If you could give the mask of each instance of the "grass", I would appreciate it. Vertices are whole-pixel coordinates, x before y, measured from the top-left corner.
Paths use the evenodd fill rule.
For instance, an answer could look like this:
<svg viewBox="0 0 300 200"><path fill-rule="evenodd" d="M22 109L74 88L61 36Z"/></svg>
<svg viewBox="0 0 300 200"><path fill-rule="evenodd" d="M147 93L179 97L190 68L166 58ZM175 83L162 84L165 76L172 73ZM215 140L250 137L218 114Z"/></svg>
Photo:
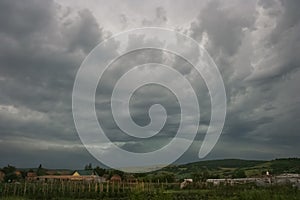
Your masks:
<svg viewBox="0 0 300 200"><path fill-rule="evenodd" d="M198 189L176 190L158 190L150 192L134 191L123 197L111 197L107 196L94 198L94 200L98 199L109 200L117 199L132 200L177 200L194 199L213 200L217 200L221 199L226 200L286 200L295 200L300 199L300 191L296 189L289 186L278 186L266 187L262 188L250 186L238 185L240 186L231 187L225 186L215 187L208 189ZM5 200L15 200L42 199L37 197L26 198L22 197L6 197L0 199ZM73 198L51 197L46 200L70 200ZM93 199L87 198L75 198L78 200L91 200Z"/></svg>

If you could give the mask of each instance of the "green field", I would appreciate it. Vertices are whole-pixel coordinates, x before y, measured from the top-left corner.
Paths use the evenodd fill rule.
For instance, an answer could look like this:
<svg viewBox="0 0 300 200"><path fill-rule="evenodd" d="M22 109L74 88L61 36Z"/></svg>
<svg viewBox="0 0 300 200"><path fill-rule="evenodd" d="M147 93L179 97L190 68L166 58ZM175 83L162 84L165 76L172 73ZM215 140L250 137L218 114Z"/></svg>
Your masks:
<svg viewBox="0 0 300 200"><path fill-rule="evenodd" d="M193 184L188 188L183 190L177 189L170 189L166 184L164 188L153 188L150 190L141 190L141 188L137 188L133 190L107 191L98 192L92 191L79 191L72 193L65 191L56 191L52 193L46 193L41 190L36 191L34 194L30 193L25 195L19 194L15 196L8 194L0 196L0 199L5 200L25 200L29 199L44 200L68 200L75 199L82 200L80 199L90 200L95 199L111 200L115 199L134 200L180 200L194 199L213 200L217 200L221 199L228 200L283 200L300 200L300 191L297 189L287 185L283 186L259 187L247 184L243 185L227 186L224 185L212 187L207 186L197 190L197 185Z"/></svg>
<svg viewBox="0 0 300 200"><path fill-rule="evenodd" d="M278 175L284 173L300 173L300 158L286 158L284 159L277 159L269 161L255 160L246 160L232 159L200 161L198 162L180 165L175 165L169 166L159 171L154 173L158 174L164 172L173 173L177 179L181 179L190 177L195 180L199 179L214 178L232 178L237 171L243 171L246 177L258 177L265 174L267 170L273 175Z"/></svg>

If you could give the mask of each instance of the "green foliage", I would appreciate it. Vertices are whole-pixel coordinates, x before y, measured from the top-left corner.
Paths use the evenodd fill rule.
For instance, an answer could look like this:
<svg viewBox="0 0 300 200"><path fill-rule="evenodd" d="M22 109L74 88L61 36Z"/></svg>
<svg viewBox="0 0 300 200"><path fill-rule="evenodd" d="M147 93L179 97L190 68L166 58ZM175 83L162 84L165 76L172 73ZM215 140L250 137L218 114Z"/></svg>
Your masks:
<svg viewBox="0 0 300 200"><path fill-rule="evenodd" d="M232 176L232 178L246 178L247 177L244 170L238 169L236 170L235 170Z"/></svg>
<svg viewBox="0 0 300 200"><path fill-rule="evenodd" d="M40 164L38 168L36 173L37 173L38 176L41 176L46 175L46 169L43 168L41 164Z"/></svg>
<svg viewBox="0 0 300 200"><path fill-rule="evenodd" d="M92 170L93 168L91 163L90 163L86 165L85 164L84 170Z"/></svg>
<svg viewBox="0 0 300 200"><path fill-rule="evenodd" d="M111 177L116 174L119 175L123 180L124 176L124 172L122 171L117 170L113 169L109 170L109 177Z"/></svg>
<svg viewBox="0 0 300 200"><path fill-rule="evenodd" d="M7 182L11 182L15 180L18 180L22 177L18 177L16 174L16 167L9 165L3 168L3 172L5 173L4 181Z"/></svg>
<svg viewBox="0 0 300 200"><path fill-rule="evenodd" d="M228 168L241 168L250 167L267 162L265 161L248 160L232 159L226 159L222 160L216 160L202 161L194 163L190 163L185 165L182 165L182 167L192 168L205 167L209 169Z"/></svg>
<svg viewBox="0 0 300 200"><path fill-rule="evenodd" d="M14 172L16 171L16 167L9 165L5 167L4 166L3 170L5 174L15 173Z"/></svg>
<svg viewBox="0 0 300 200"><path fill-rule="evenodd" d="M219 160L202 161L181 165L173 165L165 168L157 172L150 174L155 175L161 171L174 173L176 179L182 180L185 178L192 178L196 181L203 181L209 178L239 178L260 176L265 174L267 170L273 175L278 175L284 173L300 173L300 158L288 158L286 159L278 159L270 161L260 161L231 159ZM151 175L147 175L148 177Z"/></svg>
<svg viewBox="0 0 300 200"><path fill-rule="evenodd" d="M272 161L271 162L271 171L273 174L290 173L300 173L300 159L296 158L287 158L283 159L276 159Z"/></svg>
<svg viewBox="0 0 300 200"><path fill-rule="evenodd" d="M99 176L102 176L107 173L107 170L103 168L101 168L98 166L94 169Z"/></svg>
<svg viewBox="0 0 300 200"><path fill-rule="evenodd" d="M160 172L150 175L146 178L147 181L158 182L166 182L170 183L175 182L175 174L173 172L161 171Z"/></svg>
<svg viewBox="0 0 300 200"><path fill-rule="evenodd" d="M163 192L162 190L157 190L154 192L133 192L129 193L129 200L143 200L147 199L152 200L172 200L174 196L172 193Z"/></svg>
<svg viewBox="0 0 300 200"><path fill-rule="evenodd" d="M65 182L64 184L60 183L56 183L47 189L52 188L51 193L47 192L46 186L40 183L32 184L27 184L27 191L25 196L24 193L24 184L0 184L0 200L25 200L29 199L44 200L60 200L83 199L88 200L97 199L110 200L117 199L140 200L169 200L173 199L177 200L194 199L217 200L219 199L230 200L285 200L300 199L300 190L291 186L287 185L264 187L258 187L252 184L234 185L235 186L223 185L213 187L202 185L202 188L197 188L197 183L188 189L181 190L177 188L168 189L168 187L161 187L161 184L157 187L150 189L140 190L136 188L121 190L123 189L112 191L111 185L108 193L105 186L103 192L93 190L89 190L89 184L80 183L71 183ZM7 193L2 194L6 187L10 189Z"/></svg>

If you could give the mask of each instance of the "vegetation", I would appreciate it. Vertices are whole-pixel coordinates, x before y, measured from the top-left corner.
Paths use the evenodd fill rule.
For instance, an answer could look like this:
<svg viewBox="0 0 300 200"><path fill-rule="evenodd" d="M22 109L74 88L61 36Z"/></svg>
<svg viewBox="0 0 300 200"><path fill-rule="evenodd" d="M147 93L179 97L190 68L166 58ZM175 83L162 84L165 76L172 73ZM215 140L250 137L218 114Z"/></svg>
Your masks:
<svg viewBox="0 0 300 200"><path fill-rule="evenodd" d="M130 175L141 181L164 182L169 182L180 181L186 178L192 178L196 181L204 181L209 178L234 178L255 177L263 175L268 171L273 175L276 175L284 173L300 173L300 158L288 158L284 159L277 159L270 161L241 160L237 159L214 160L208 161L203 161L180 165L171 165L155 172ZM16 167L9 165L1 169L5 173L4 182L15 181L20 181L25 178L27 171L35 171L37 175L45 175L47 170L41 164L35 169L26 169L20 170L21 175L16 174ZM109 178L115 174L118 174L123 179L129 176L121 171L102 168L98 166L94 168L90 163L83 168L88 169L94 169L100 177L104 175ZM60 174L58 169L56 174ZM71 174L73 170L69 170Z"/></svg>
<svg viewBox="0 0 300 200"><path fill-rule="evenodd" d="M270 162L270 166L271 172L275 174L288 173L299 173L300 175L300 159L296 158L288 158L284 159L277 159L273 161Z"/></svg>
<svg viewBox="0 0 300 200"><path fill-rule="evenodd" d="M300 173L300 158L285 158L283 159L277 159L269 161L242 160L236 159L215 160L207 161L203 161L181 165L173 165L165 168L153 174L158 173L161 171L172 172L178 180L185 178L192 178L196 180L205 180L209 178L232 178L255 177L260 176L266 174L266 171L268 171L273 175L278 175L284 173Z"/></svg>
<svg viewBox="0 0 300 200"><path fill-rule="evenodd" d="M255 177L263 175L268 171L273 175L285 173L300 173L300 159L296 158L290 158L286 159L277 159L270 161L255 161L232 159L223 160L203 161L180 165L173 165L157 171L149 173L133 174L127 174L117 170L107 169L99 167L94 167L90 164L86 165L85 169L94 170L101 176L109 178L115 174L120 175L124 181L120 183L104 183L64 181L60 182L31 182L25 181L26 172L34 172L38 175L46 175L48 170L41 165L34 169L17 169L16 167L9 165L0 170L5 173L3 181L0 185L0 199L9 200L46 199L52 200L79 199L126 199L130 200L141 199L201 199L210 200L219 199L232 200L243 199L247 200L266 199L300 199L300 190L287 184L278 186L274 185L261 187L251 184L233 185L225 185L213 186L205 182L208 178L234 178ZM190 184L183 190L180 189L180 183L185 178L192 178L194 182ZM56 170L56 175L69 170ZM133 182L127 181L130 178Z"/></svg>
<svg viewBox="0 0 300 200"><path fill-rule="evenodd" d="M46 169L43 168L41 164L40 164L38 168L36 173L37 173L38 176L41 176L46 175Z"/></svg>
<svg viewBox="0 0 300 200"><path fill-rule="evenodd" d="M45 193L41 188L37 189L35 194L30 193L26 194L4 195L4 196L0 194L0 198L4 200L19 200L36 199L41 200L45 199L54 200L89 199L96 199L111 200L115 199L138 200L170 200L172 199L177 200L194 199L217 200L219 199L230 200L285 200L300 199L300 191L290 186L257 187L249 184L232 186L228 186L223 185L215 187L193 184L189 189L181 190L177 188L169 189L170 187L166 185L158 187L153 187L149 190L141 187L131 188L127 188L113 191L113 190L106 191L106 187L102 192L99 190L95 191L94 189L89 191L87 186L83 191L82 184L78 191L74 190L59 190L59 187L54 186L55 190L50 193Z"/></svg>

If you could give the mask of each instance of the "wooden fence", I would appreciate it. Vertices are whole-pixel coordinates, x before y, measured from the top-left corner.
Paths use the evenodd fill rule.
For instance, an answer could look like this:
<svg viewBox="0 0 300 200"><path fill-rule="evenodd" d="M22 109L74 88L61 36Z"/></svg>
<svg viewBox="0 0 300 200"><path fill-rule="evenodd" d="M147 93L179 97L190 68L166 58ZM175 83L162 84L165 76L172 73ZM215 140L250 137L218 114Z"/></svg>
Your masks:
<svg viewBox="0 0 300 200"><path fill-rule="evenodd" d="M114 196L120 198L131 192L136 191L154 192L158 190L171 189L176 189L176 190L180 188L180 183L167 183L136 182L132 183L128 182L106 182L102 183L90 182L63 181L62 181L58 182L40 182L4 183L0 183L0 197L17 196L32 197L41 198L46 198L58 196L60 197L81 198L92 198L104 196Z"/></svg>

